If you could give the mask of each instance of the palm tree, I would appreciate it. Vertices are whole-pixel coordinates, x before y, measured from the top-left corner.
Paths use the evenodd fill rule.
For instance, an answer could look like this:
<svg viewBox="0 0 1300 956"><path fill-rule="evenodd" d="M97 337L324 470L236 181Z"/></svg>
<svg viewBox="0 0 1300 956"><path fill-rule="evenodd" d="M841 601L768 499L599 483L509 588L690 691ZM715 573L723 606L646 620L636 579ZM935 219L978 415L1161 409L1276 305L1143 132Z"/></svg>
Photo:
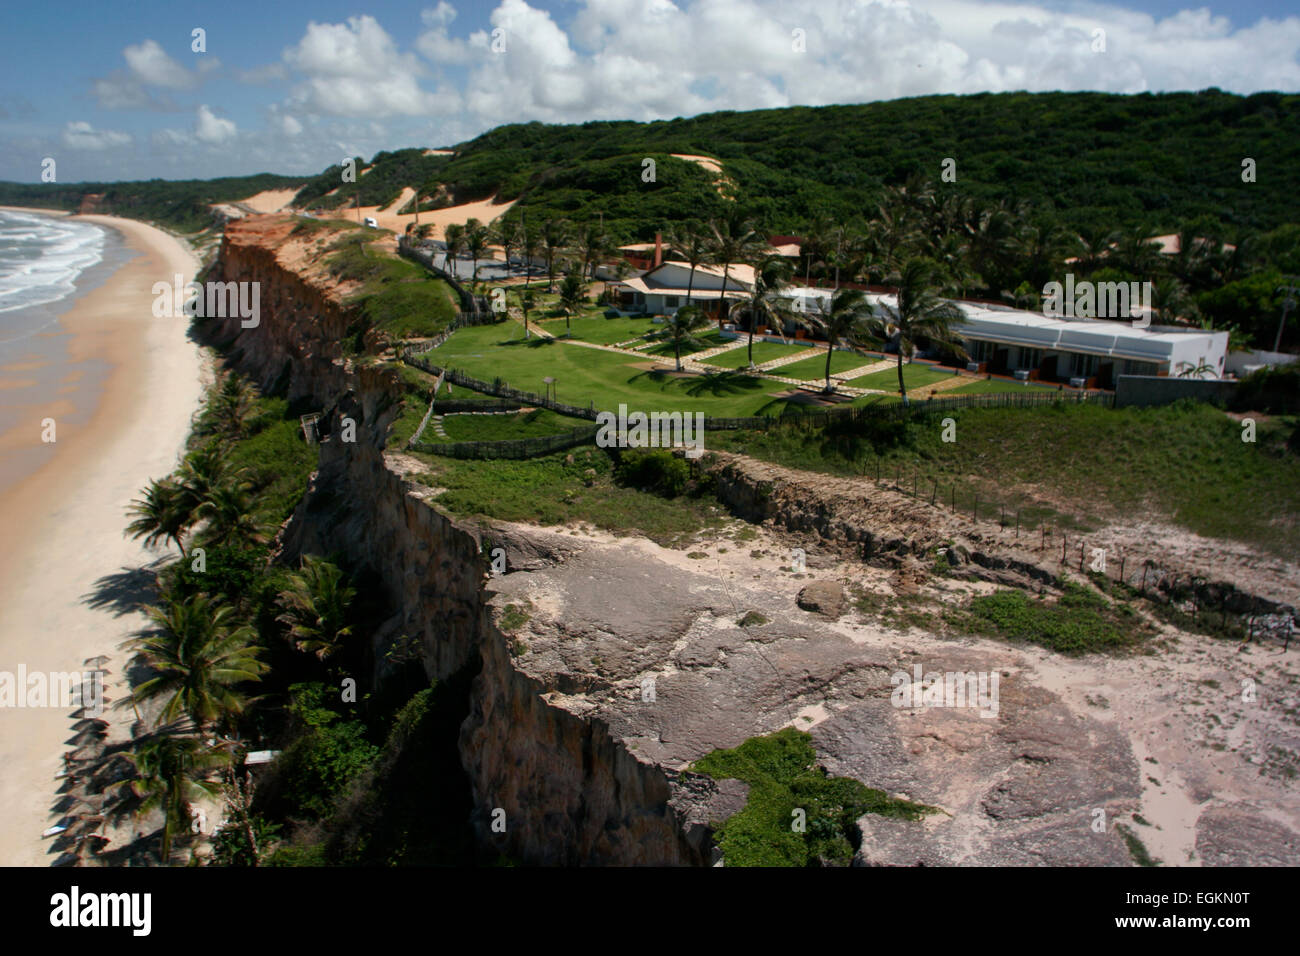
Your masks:
<svg viewBox="0 0 1300 956"><path fill-rule="evenodd" d="M693 333L709 325L710 319L700 306L687 305L679 308L665 320L665 327L661 335L665 339L673 344L676 363L676 371L682 372L681 353L682 344L699 342Z"/></svg>
<svg viewBox="0 0 1300 956"><path fill-rule="evenodd" d="M782 304L773 294L781 288L790 274L791 266L783 257L773 255L765 258L754 269L754 283L749 295L732 304L728 312L729 317L748 319L748 336L747 351L749 366L753 368L752 349L756 328L760 325L781 327L787 319L799 320L800 313L793 312Z"/></svg>
<svg viewBox="0 0 1300 956"><path fill-rule="evenodd" d="M525 274L526 278L525 287L531 286L531 274L532 264L539 247L539 237L521 224L520 249L525 259Z"/></svg>
<svg viewBox="0 0 1300 956"><path fill-rule="evenodd" d="M210 500L217 489L230 482L244 480L247 474L246 468L232 469L228 463L227 453L220 442L211 440L185 456L177 476L181 488L185 496L185 504L196 519L200 517L198 511L202 505Z"/></svg>
<svg viewBox="0 0 1300 956"><path fill-rule="evenodd" d="M340 639L351 635L353 628L347 623L351 604L356 594L341 569L329 561L309 555L303 555L300 570L288 574L288 587L279 593L277 601L283 612L276 619L291 626L287 635L299 652L312 653L322 662L340 649Z"/></svg>
<svg viewBox="0 0 1300 956"><path fill-rule="evenodd" d="M1196 321L1199 317L1199 312L1185 285L1175 277L1164 277L1152 285L1152 321L1158 325L1173 325L1181 318Z"/></svg>
<svg viewBox="0 0 1300 956"><path fill-rule="evenodd" d="M520 241L520 228L518 223L499 219L490 230L489 238L502 248L507 268L507 278L510 278L510 267L511 251L518 248Z"/></svg>
<svg viewBox="0 0 1300 956"><path fill-rule="evenodd" d="M686 304L690 306L695 272L699 265L707 261L709 254L709 236L687 224L681 224L670 231L669 238L670 246L681 255L690 266Z"/></svg>
<svg viewBox="0 0 1300 956"><path fill-rule="evenodd" d="M153 627L122 645L135 652L136 658L155 674L135 687L122 702L137 705L156 698L166 700L158 722L169 723L187 714L199 727L242 713L248 698L236 688L242 683L258 680L267 668L259 659L262 650L251 643L257 634L252 627L236 624L232 606L214 601L201 593L180 601L146 608Z"/></svg>
<svg viewBox="0 0 1300 956"><path fill-rule="evenodd" d="M257 519L250 486L245 480L233 479L224 482L211 489L196 510L196 514L207 521L202 530L202 537L205 543L216 546L228 546L234 544L262 544L266 539L261 523Z"/></svg>
<svg viewBox="0 0 1300 956"><path fill-rule="evenodd" d="M726 310L725 302L730 266L736 263L746 263L757 259L761 251L766 244L758 237L750 223L735 215L725 219L710 221L711 236L709 241L710 257L713 264L723 266L723 281L718 301L720 313ZM750 348L752 360L752 330Z"/></svg>
<svg viewBox="0 0 1300 956"><path fill-rule="evenodd" d="M881 204L877 209L876 217L868 226L867 246L872 260L871 274L878 270L881 280L888 279L896 268L903 252L915 242L916 234L905 207L896 209Z"/></svg>
<svg viewBox="0 0 1300 956"><path fill-rule="evenodd" d="M829 311L812 317L812 321L827 339L826 379L825 392L831 393L831 365L833 352L837 343L842 342L853 347L861 347L873 342L875 338L871 332L870 321L876 314L875 308L864 292L857 290L845 290L832 295Z"/></svg>
<svg viewBox="0 0 1300 956"><path fill-rule="evenodd" d="M221 795L223 785L213 776L230 765L233 756L228 748L211 746L200 738L179 732L178 728L164 728L158 732L136 740L124 755L134 768L134 779L120 781L109 786L127 785L140 801L135 812L141 816L161 808L164 819L161 847L161 860L164 866L169 864L174 835L187 829L192 801Z"/></svg>
<svg viewBox="0 0 1300 956"><path fill-rule="evenodd" d="M1074 265L1082 274L1087 275L1103 267L1111 254L1116 235L1113 230L1101 228L1083 231L1077 238L1076 247L1076 261Z"/></svg>
<svg viewBox="0 0 1300 956"><path fill-rule="evenodd" d="M530 337L529 323L529 312L535 307L535 299L533 291L526 287L518 294L521 311L522 311L524 322L525 340Z"/></svg>
<svg viewBox="0 0 1300 956"><path fill-rule="evenodd" d="M548 220L543 223L540 238L541 244L545 251L546 256L548 281L547 292L554 292L554 261L556 256L562 252L569 240L569 232L568 223L564 220Z"/></svg>
<svg viewBox="0 0 1300 956"><path fill-rule="evenodd" d="M581 259L581 276L587 279L589 269L594 269L594 263L610 251L610 240L603 232L600 226L596 224L588 224L575 241L574 247ZM590 277L594 278L594 270Z"/></svg>
<svg viewBox="0 0 1300 956"><path fill-rule="evenodd" d="M897 369L900 392L904 405L908 404L903 368L904 358L911 359L919 341L924 339L947 346L959 357L966 356L953 325L962 321L963 315L955 305L940 298L937 289L936 266L932 261L914 256L903 265L897 296L897 306L890 315L877 315L869 320L870 329L879 337L890 339L897 347Z"/></svg>
<svg viewBox="0 0 1300 956"><path fill-rule="evenodd" d="M572 313L579 310L587 303L588 287L579 273L569 272L561 285L559 303L561 309L565 312L566 324L566 329L571 329L570 318Z"/></svg>
<svg viewBox="0 0 1300 956"><path fill-rule="evenodd" d="M490 239L487 228L477 219L470 219L467 223L465 229L465 250L470 255L472 262L472 269L471 284L477 284L477 262L488 250Z"/></svg>
<svg viewBox="0 0 1300 956"><path fill-rule="evenodd" d="M445 227L443 236L445 248L444 261L445 271L455 277L454 261L464 249L466 241L466 229L464 225L452 223Z"/></svg>
<svg viewBox="0 0 1300 956"><path fill-rule="evenodd" d="M247 421L256 408L257 392L251 382L241 375L232 372L224 375L210 402L209 409L211 418L218 433L227 438L238 438L243 434Z"/></svg>
<svg viewBox="0 0 1300 956"><path fill-rule="evenodd" d="M1159 246L1149 239L1149 229L1143 228L1126 233L1120 237L1113 253L1113 258L1117 265L1130 275L1136 277L1149 276L1155 272L1160 261Z"/></svg>
<svg viewBox="0 0 1300 956"><path fill-rule="evenodd" d="M188 501L187 494L180 484L170 479L152 480L146 488L142 498L132 501L128 512L136 516L125 529L134 538L144 537L146 546L152 547L161 540L172 540L184 558L185 554L183 535L193 522L193 510Z"/></svg>

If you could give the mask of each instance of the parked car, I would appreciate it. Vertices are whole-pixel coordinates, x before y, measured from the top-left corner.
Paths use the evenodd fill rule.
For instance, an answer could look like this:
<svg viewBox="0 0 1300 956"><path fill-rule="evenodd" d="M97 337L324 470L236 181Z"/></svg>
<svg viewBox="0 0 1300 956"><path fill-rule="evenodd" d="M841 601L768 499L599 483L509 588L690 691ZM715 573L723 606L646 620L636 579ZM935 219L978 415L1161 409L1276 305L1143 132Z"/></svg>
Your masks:
<svg viewBox="0 0 1300 956"><path fill-rule="evenodd" d="M374 228L378 228L378 224L376 219L372 217L365 217L364 222L366 227Z"/></svg>

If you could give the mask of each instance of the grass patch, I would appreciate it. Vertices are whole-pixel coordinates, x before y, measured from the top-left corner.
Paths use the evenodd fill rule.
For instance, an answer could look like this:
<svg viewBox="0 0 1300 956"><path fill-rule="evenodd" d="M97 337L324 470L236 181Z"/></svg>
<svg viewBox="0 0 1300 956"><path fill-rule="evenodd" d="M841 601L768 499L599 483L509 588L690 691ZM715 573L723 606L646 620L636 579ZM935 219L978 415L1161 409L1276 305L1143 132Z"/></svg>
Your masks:
<svg viewBox="0 0 1300 956"><path fill-rule="evenodd" d="M1124 824L1116 822L1115 826L1125 843L1131 856L1138 865L1144 867L1156 867L1160 865L1160 861L1152 858L1141 840L1133 830Z"/></svg>
<svg viewBox="0 0 1300 956"><path fill-rule="evenodd" d="M370 328L380 329L394 339L432 336L449 325L458 307L454 293L446 283L433 277L422 267L381 250L372 244L376 236L371 231L360 237L351 233L325 247L326 261L330 274L336 278L360 283L360 287L346 303L356 307L358 319L350 329L349 351L361 353L360 335Z"/></svg>
<svg viewBox="0 0 1300 956"><path fill-rule="evenodd" d="M727 866L786 866L849 865L855 849L857 818L869 813L916 821L935 808L896 799L851 778L830 776L817 762L810 734L787 727L770 735L751 738L734 749L717 749L694 763L691 770L719 779L738 779L750 785L746 806L715 829Z"/></svg>
<svg viewBox="0 0 1300 956"><path fill-rule="evenodd" d="M932 366L919 363L904 363L903 368L903 376L904 382L909 390L936 383L952 377L952 371L942 371ZM879 389L888 392L898 393L898 373L896 367L876 372L848 381L848 385L857 388Z"/></svg>
<svg viewBox="0 0 1300 956"><path fill-rule="evenodd" d="M599 311L595 316L571 318L570 329L566 330L563 319L545 321L540 325L554 336L568 336L574 339L599 344L613 345L637 338L662 327L655 325L650 319L636 318L623 318L607 319Z"/></svg>
<svg viewBox="0 0 1300 956"><path fill-rule="evenodd" d="M520 389L543 395L547 387L545 377L555 378L555 393L561 402L615 411L621 402L636 411L700 411L709 415L729 417L779 413L788 403L772 396L785 386L740 373L678 377L666 371L652 371L636 367L648 361L644 356L598 350L535 337L525 342L521 323L514 321L499 324L458 329L443 345L427 354L428 362L453 367L483 381L499 380Z"/></svg>
<svg viewBox="0 0 1300 956"><path fill-rule="evenodd" d="M753 344L753 361L757 365L803 351L808 347L801 345L790 345L764 340L756 340ZM747 344L742 344L738 347L703 360L704 364L727 369L737 369L748 366L749 362Z"/></svg>
<svg viewBox="0 0 1300 956"><path fill-rule="evenodd" d="M739 452L791 467L838 475L901 476L903 486L932 492L937 480L936 503L951 504L955 485L957 509L969 515L977 497L982 520L996 520L1004 506L1010 523L1021 510L1021 530L1036 533L1041 521L1056 529L1090 530L1111 517L1156 516L1207 537L1241 541L1285 557L1300 550L1300 457L1286 447L1296 420L1280 417L1258 423L1256 443L1241 442L1241 426L1213 406L1185 402L1158 408L1108 408L1067 402L1041 408L975 408L949 413L956 421L956 442L942 442L940 419L917 419L901 433L884 431L871 423L825 428L783 427L761 432L710 432L710 447Z"/></svg>
<svg viewBox="0 0 1300 956"><path fill-rule="evenodd" d="M972 394L993 394L1012 393L1016 394L1035 393L1057 389L1053 386L1041 386L995 379L978 379L942 392L942 396Z"/></svg>
<svg viewBox="0 0 1300 956"><path fill-rule="evenodd" d="M972 598L965 616L955 615L953 623L975 631L1011 640L1027 641L1064 654L1076 654L1129 650L1141 645L1148 628L1127 604L1110 605L1104 598L1072 582L1067 582L1060 598L1054 602L1030 597L1023 591L1008 589Z"/></svg>
<svg viewBox="0 0 1300 956"><path fill-rule="evenodd" d="M590 425L590 421L561 415L546 409L534 409L510 414L482 414L462 413L446 415L443 420L443 427L449 441L495 441L543 436L568 432L573 429ZM426 432L425 440L444 440L437 436L430 437Z"/></svg>
<svg viewBox="0 0 1300 956"><path fill-rule="evenodd" d="M534 459L492 461L488 467L481 461L451 459L417 453L416 457L428 464L430 471L417 480L447 490L434 499L440 509L462 516L481 515L496 519L554 526L585 522L614 533L641 534L667 547L692 538L700 531L719 526L725 518L723 510L712 501L685 494L669 499L614 482L612 457L600 448L584 448Z"/></svg>
<svg viewBox="0 0 1300 956"><path fill-rule="evenodd" d="M826 372L826 356L824 348L820 354L775 369L772 373L785 377L808 381L824 380ZM873 364L877 358L837 349L832 353L831 364L831 376L843 377L846 372Z"/></svg>

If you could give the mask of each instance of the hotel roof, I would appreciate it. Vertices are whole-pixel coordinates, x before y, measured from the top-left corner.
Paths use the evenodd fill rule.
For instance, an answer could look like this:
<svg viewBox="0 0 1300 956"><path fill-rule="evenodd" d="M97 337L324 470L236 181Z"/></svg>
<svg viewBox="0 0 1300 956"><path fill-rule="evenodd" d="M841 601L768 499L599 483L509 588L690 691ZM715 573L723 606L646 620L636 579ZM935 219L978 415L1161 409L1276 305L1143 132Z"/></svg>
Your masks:
<svg viewBox="0 0 1300 956"><path fill-rule="evenodd" d="M1202 336L1208 339L1217 333L1200 330L1176 330L1165 327L1137 327L1131 323L1091 319L1062 319L1020 309L956 301L952 303L964 314L963 334L976 339L1033 348L1114 356L1146 361L1168 360L1174 344ZM802 287L782 290L782 297L803 297L824 301L831 296L830 290ZM893 311L897 304L895 295L867 293L868 301Z"/></svg>

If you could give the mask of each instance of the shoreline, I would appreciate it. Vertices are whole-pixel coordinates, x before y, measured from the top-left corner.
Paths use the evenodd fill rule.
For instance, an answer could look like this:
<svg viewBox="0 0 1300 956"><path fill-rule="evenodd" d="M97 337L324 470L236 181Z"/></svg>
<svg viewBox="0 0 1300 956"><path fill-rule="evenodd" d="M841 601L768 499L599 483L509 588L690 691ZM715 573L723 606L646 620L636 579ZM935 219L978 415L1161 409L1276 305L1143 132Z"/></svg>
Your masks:
<svg viewBox="0 0 1300 956"><path fill-rule="evenodd" d="M177 237L142 222L103 215L78 215L26 208L23 212L60 215L114 229L135 254L97 287L76 298L58 318L71 363L96 358L110 365L95 408L84 424L57 422L56 449L51 459L15 483L0 502L0 521L13 545L0 553L0 671L59 672L82 670L85 659L106 655L105 702L123 697L125 656L119 647L146 619L135 606L144 596L138 570L168 553L125 537L126 508L150 479L170 473L182 452L208 376L201 348L189 339L184 319L157 319L151 314L153 282L170 281L176 272L191 281L201 265L193 249ZM0 804L6 808L6 826L0 830L0 865L50 865L59 855L40 834L63 815L53 811L63 755L76 728L67 708L0 708L0 755L6 770L0 782ZM110 739L129 737L130 713L106 708ZM35 409L30 438L40 441L40 409Z"/></svg>

